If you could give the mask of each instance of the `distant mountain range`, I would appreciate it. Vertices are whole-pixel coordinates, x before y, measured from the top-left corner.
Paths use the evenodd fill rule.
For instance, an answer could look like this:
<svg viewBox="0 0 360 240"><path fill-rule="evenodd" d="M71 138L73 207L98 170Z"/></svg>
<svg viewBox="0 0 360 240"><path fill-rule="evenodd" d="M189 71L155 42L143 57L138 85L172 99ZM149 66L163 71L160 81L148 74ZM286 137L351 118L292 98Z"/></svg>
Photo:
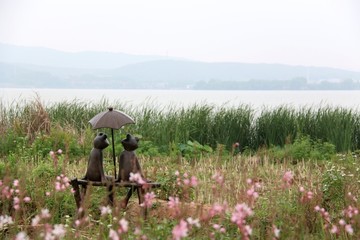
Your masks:
<svg viewBox="0 0 360 240"><path fill-rule="evenodd" d="M45 48L23 47L4 44L0 44L0 87L69 88L111 88L134 89L138 88L177 89L301 89L360 89L360 72L324 67L296 66L277 64L258 64L227 62L218 62L212 63L193 61L171 57L134 55L120 53L88 52L68 53Z"/></svg>

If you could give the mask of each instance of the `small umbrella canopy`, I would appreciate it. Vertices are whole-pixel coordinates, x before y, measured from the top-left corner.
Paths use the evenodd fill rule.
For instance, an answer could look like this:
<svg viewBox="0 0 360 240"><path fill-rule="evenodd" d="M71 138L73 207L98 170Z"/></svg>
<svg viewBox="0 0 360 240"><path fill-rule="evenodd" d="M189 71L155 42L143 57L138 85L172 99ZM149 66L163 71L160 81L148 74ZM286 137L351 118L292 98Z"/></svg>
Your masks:
<svg viewBox="0 0 360 240"><path fill-rule="evenodd" d="M119 129L125 125L128 124L134 124L135 122L132 118L125 113L117 110L115 110L111 107L106 111L102 112L94 116L89 122L91 124L93 129L106 128L111 128L112 138L113 157L114 167L114 176L116 180L116 161L114 141L114 136L113 129Z"/></svg>
<svg viewBox="0 0 360 240"><path fill-rule="evenodd" d="M98 114L92 118L89 122L92 126L93 129L104 128L120 129L123 126L127 124L134 124L135 122L132 118L125 113L117 110L114 110L111 106L108 111L105 111Z"/></svg>

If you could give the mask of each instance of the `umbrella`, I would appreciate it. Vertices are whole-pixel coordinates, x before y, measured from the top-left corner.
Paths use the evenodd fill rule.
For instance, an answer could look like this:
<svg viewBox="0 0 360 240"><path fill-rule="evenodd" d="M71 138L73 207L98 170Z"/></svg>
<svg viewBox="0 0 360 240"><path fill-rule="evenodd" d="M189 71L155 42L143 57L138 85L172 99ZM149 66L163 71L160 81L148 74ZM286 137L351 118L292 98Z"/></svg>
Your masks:
<svg viewBox="0 0 360 240"><path fill-rule="evenodd" d="M94 116L89 122L92 126L92 129L107 128L111 128L112 140L113 155L114 169L114 175L116 180L116 160L115 153L114 138L114 134L113 130L115 129L119 129L125 125L128 124L134 124L135 122L132 118L125 113L117 110L115 110L111 107L106 111L102 112Z"/></svg>

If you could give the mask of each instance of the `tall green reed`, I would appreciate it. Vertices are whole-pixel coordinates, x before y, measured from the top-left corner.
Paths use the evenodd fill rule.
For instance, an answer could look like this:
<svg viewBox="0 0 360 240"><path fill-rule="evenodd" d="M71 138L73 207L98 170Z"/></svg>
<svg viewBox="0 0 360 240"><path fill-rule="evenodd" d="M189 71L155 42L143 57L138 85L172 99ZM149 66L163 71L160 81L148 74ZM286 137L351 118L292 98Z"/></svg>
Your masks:
<svg viewBox="0 0 360 240"><path fill-rule="evenodd" d="M16 135L22 137L31 136L32 138L38 134L46 133L49 127L45 124L50 124L50 129L55 126L62 126L65 130L73 129L72 137L77 135L81 138L88 137L90 128L89 120L98 113L106 110L110 106L127 113L135 119L136 125L128 125L117 133L115 139L118 146L121 138L117 136L128 132L142 136L143 140L149 141L166 154L172 146L189 141L197 141L201 144L216 148L219 144L223 144L230 150L234 142L239 142L241 150L245 148L256 150L261 147L278 146L293 143L298 136L309 136L311 140L334 143L338 152L355 150L360 148L360 116L357 110L338 107L323 106L318 108L310 107L304 107L299 109L289 106L281 106L273 109L267 108L262 109L258 112L246 105L232 106L216 106L208 104L195 104L189 107L167 106L162 107L155 104L144 103L140 106L133 106L124 104L120 101L110 102L105 99L95 103L75 101L58 103L44 107L39 99L35 99L34 101L15 103L8 107L1 103L0 108L1 133L8 137ZM1 141L2 144L11 144L5 141ZM3 148L4 151L11 148ZM105 132L110 130L104 128Z"/></svg>

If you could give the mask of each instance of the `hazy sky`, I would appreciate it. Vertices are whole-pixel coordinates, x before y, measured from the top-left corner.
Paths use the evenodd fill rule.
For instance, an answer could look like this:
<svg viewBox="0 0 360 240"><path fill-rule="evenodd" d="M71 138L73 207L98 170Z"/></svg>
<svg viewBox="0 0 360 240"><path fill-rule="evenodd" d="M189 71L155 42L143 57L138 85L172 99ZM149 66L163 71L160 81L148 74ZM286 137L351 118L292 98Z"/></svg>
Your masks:
<svg viewBox="0 0 360 240"><path fill-rule="evenodd" d="M26 46L39 46L68 51L82 51L86 50L174 56L203 61L227 61L265 63L280 63L298 65L328 66L360 71L360 0L188 0L0 0L0 42Z"/></svg>

